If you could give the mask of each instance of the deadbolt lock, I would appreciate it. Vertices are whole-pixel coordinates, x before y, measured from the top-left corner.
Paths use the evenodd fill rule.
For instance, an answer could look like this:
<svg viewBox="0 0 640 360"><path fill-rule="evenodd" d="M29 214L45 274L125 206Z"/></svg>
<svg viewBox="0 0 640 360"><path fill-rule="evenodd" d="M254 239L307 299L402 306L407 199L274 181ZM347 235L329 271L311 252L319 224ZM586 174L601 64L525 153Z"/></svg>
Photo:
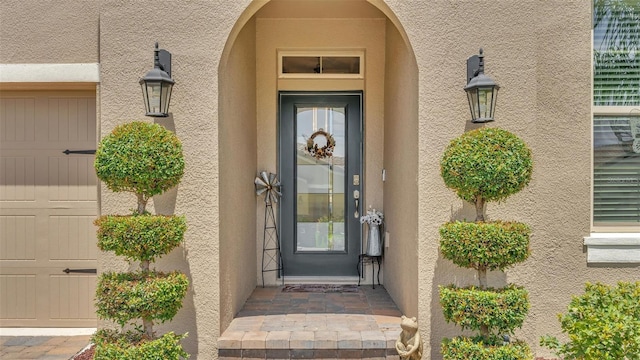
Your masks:
<svg viewBox="0 0 640 360"><path fill-rule="evenodd" d="M358 175L353 175L353 185L355 186L359 186L360 184L360 176Z"/></svg>

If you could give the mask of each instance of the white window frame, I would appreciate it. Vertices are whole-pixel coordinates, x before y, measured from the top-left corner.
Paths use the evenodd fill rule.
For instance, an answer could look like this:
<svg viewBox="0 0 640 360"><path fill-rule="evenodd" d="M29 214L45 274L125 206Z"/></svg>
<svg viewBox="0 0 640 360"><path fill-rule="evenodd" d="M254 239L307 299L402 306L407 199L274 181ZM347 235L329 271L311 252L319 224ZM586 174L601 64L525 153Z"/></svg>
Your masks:
<svg viewBox="0 0 640 360"><path fill-rule="evenodd" d="M593 27L591 33L591 90L590 94L591 110L591 203L590 225L591 231L590 236L584 237L583 242L587 250L587 263L594 264L640 264L640 226L631 225L629 226L598 226L594 225L594 195L595 183L594 168L595 170L593 145L594 143L593 130L595 116L628 116L634 109L637 110L639 106L598 106L594 105L593 95L594 91L594 73L593 69L594 63L594 47L593 43L594 33Z"/></svg>
<svg viewBox="0 0 640 360"><path fill-rule="evenodd" d="M330 50L305 49L303 50L291 50L279 49L277 52L278 78L283 79L364 79L365 75L365 51L360 49ZM283 57L359 57L360 61L359 74L342 74L324 73L320 74L304 73L283 73Z"/></svg>

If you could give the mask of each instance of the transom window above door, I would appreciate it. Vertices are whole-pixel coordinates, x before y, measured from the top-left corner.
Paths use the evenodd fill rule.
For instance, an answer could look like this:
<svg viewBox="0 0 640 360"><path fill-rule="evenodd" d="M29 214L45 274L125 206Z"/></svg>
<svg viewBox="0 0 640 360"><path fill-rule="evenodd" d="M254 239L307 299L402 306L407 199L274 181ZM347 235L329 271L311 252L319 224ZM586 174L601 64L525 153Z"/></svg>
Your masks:
<svg viewBox="0 0 640 360"><path fill-rule="evenodd" d="M351 51L315 51L311 50L297 51L287 51L283 50L278 52L278 65L280 78L352 78L359 79L364 78L364 51L359 50Z"/></svg>

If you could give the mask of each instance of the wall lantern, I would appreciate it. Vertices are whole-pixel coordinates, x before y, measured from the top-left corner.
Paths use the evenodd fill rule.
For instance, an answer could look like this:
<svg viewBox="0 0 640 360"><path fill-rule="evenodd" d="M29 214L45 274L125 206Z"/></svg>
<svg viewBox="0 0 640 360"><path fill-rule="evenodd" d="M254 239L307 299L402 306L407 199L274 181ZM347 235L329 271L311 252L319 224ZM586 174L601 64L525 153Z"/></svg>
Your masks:
<svg viewBox="0 0 640 360"><path fill-rule="evenodd" d="M467 84L464 89L466 91L471 113L473 123L482 123L494 121L494 115L498 90L499 86L489 77L484 74L484 60L483 49L479 49L479 55L475 55L467 59Z"/></svg>
<svg viewBox="0 0 640 360"><path fill-rule="evenodd" d="M145 76L141 78L139 82L142 88L143 95L146 111L146 116L155 117L167 117L171 96L172 88L175 82L171 77L171 53L163 49L158 49L158 44L156 41L154 55L154 68L148 72Z"/></svg>

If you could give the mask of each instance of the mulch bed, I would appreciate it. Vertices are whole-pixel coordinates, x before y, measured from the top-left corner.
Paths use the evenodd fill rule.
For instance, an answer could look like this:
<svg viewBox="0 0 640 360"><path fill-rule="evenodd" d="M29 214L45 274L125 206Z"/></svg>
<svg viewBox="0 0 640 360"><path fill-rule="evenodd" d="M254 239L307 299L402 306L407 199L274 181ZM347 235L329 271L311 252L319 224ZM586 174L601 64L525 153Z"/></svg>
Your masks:
<svg viewBox="0 0 640 360"><path fill-rule="evenodd" d="M357 293L359 290L357 285L346 285L324 284L296 284L294 285L287 285L283 287L282 292L291 292L314 293Z"/></svg>
<svg viewBox="0 0 640 360"><path fill-rule="evenodd" d="M92 360L94 357L95 347L96 346L92 344L89 348L84 349L69 360Z"/></svg>

